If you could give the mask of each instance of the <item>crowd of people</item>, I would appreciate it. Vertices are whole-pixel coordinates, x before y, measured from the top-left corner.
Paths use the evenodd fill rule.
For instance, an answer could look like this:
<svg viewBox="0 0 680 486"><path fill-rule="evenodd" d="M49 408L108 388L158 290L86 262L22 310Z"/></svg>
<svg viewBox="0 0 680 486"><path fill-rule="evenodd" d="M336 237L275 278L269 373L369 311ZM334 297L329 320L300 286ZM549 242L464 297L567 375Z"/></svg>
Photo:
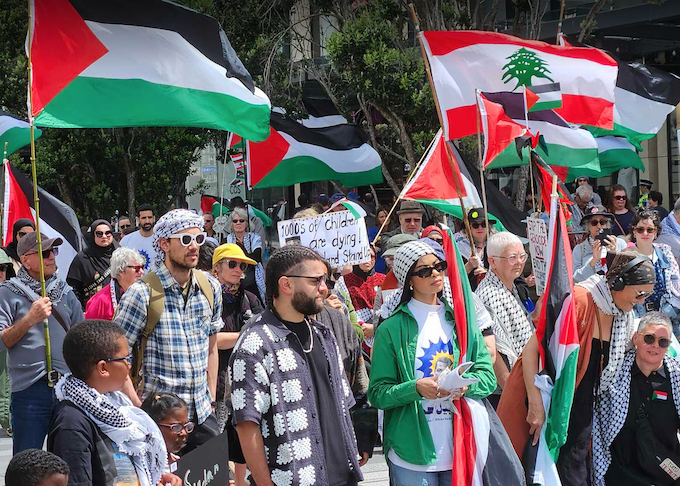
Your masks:
<svg viewBox="0 0 680 486"><path fill-rule="evenodd" d="M454 474L455 402L463 397L486 408L501 430L490 443L495 461L503 449L508 470L502 484L526 484L521 465L527 449L537 444L545 417L542 395L533 378L542 369L534 319L540 306L525 239L499 228L499 222L477 206L467 212L470 232L459 222L438 220L416 201L402 201L394 213L364 197L371 246L369 261L336 268L311 249L293 243L270 252L263 246L262 223L245 207L230 211L226 236L214 231L215 216L176 208L157 218L151 205L140 206L135 219L96 220L84 230L85 247L67 269L57 269L55 259L63 240L38 236L31 220L19 220L12 229L13 241L0 255L0 365L0 424L13 433L13 457L6 475L7 485L182 485L173 471L181 457L220 435L227 442L234 485L357 485L377 443L382 443L393 486L449 484ZM576 384L566 440L556 466L563 485L673 484L674 465L680 465L680 364L668 353L680 327L680 199L666 216L654 191L643 191L634 209L623 186L612 186L602 205L585 177L577 179L569 225L573 243L574 295L579 345ZM477 325L463 343L457 334L445 247L451 240L458 246L472 291ZM342 211L342 193L310 203L304 197L294 217L313 217L330 210ZM470 384L449 390L439 379L458 364L462 348L473 363L463 375ZM41 297L39 251L41 255L47 296ZM46 360L45 329L49 330L51 353Z"/></svg>

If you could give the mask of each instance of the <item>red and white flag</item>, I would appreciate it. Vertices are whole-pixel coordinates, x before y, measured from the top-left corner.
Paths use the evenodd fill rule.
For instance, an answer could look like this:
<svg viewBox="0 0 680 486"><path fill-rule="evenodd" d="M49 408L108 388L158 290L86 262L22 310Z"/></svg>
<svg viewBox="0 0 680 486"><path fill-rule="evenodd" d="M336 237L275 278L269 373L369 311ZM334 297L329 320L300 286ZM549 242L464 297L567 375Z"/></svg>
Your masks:
<svg viewBox="0 0 680 486"><path fill-rule="evenodd" d="M613 125L614 93L618 70L616 61L602 51L585 48L556 46L537 41L528 41L501 33L472 31L431 31L420 34L430 64L437 97L442 112L446 139L455 139L477 133L475 98L476 90L488 92L516 91L522 87L538 86L559 83L563 107L557 111L567 122L611 129Z"/></svg>

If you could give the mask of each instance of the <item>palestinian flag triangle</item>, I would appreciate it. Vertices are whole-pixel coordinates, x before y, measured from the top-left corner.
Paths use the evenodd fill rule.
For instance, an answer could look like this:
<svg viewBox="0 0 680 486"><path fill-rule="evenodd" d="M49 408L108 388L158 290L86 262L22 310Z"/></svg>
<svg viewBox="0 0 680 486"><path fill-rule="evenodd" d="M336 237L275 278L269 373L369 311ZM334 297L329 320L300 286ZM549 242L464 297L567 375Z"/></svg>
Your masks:
<svg viewBox="0 0 680 486"><path fill-rule="evenodd" d="M30 0L31 23L29 43L32 62L32 99L31 114L40 126L63 128L93 128L139 126L175 126L212 128L230 131L256 141L265 139L269 132L270 103L266 95L254 86L250 76L237 56L217 20L171 2L162 0L113 0L101 1L79 0Z"/></svg>
<svg viewBox="0 0 680 486"><path fill-rule="evenodd" d="M61 237L63 242L56 260L60 278L65 279L72 261L78 252L82 250L82 240L79 224L74 211L64 203L42 189L38 188L40 203L40 231L49 238ZM8 161L5 162L3 225L11 230L5 232L3 246L7 246L12 240L13 235L11 229L18 219L26 218L35 221L35 211L33 205L33 185L30 180L17 171L12 170Z"/></svg>
<svg viewBox="0 0 680 486"><path fill-rule="evenodd" d="M0 110L0 153L4 152L5 143L7 143L7 156L8 156L30 143L30 125L25 121ZM34 129L34 139L39 138L42 134L41 129Z"/></svg>
<svg viewBox="0 0 680 486"><path fill-rule="evenodd" d="M376 184L383 181L380 155L367 143L367 136L360 128L353 124L342 124L321 128L308 128L290 117L275 111L271 115L271 129L269 137L263 142L255 143L248 140L248 170L249 186L253 188L282 187L304 182L330 180L336 180L348 187L360 185Z"/></svg>

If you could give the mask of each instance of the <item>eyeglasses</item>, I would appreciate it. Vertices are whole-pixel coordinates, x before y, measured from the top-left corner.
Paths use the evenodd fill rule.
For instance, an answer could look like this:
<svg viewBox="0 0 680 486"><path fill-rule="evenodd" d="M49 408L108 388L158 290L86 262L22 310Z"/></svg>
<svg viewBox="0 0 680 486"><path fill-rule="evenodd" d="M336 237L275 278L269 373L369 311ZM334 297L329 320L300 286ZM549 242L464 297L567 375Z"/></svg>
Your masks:
<svg viewBox="0 0 680 486"><path fill-rule="evenodd" d="M9 264L0 264L0 272L7 272L9 269L11 264L7 263Z"/></svg>
<svg viewBox="0 0 680 486"><path fill-rule="evenodd" d="M229 269L234 269L238 266L240 267L241 271L245 272L247 270L248 264L244 262L241 262L233 260L226 260L225 258L224 262L227 263Z"/></svg>
<svg viewBox="0 0 680 486"><path fill-rule="evenodd" d="M637 234L644 234L646 233L651 234L655 234L657 231L657 229L655 228L635 227L634 229Z"/></svg>
<svg viewBox="0 0 680 486"><path fill-rule="evenodd" d="M20 239L30 233L28 232L19 231L17 234L17 238Z"/></svg>
<svg viewBox="0 0 680 486"><path fill-rule="evenodd" d="M189 434L194 431L195 425L193 422L188 422L184 424L175 423L169 424L158 423L159 426L167 427L175 434L180 434L184 429Z"/></svg>
<svg viewBox="0 0 680 486"><path fill-rule="evenodd" d="M232 222L235 223L244 223L247 221L244 219L233 219Z"/></svg>
<svg viewBox="0 0 680 486"><path fill-rule="evenodd" d="M187 233L185 233L174 235L169 236L170 239L179 239L183 246L188 247L194 241L198 246L202 246L205 242L206 236L206 232L202 232L194 235Z"/></svg>
<svg viewBox="0 0 680 486"><path fill-rule="evenodd" d="M43 260L49 258L50 254L53 253L55 257L58 256L59 252L59 248L57 247L53 247L46 250L42 251ZM39 253L37 252L30 252L32 253L27 253L24 255L28 256L32 255L36 255Z"/></svg>
<svg viewBox="0 0 680 486"><path fill-rule="evenodd" d="M123 357L113 358L104 359L103 361L107 362L111 362L126 361L129 366L132 366L133 360L133 354L131 353Z"/></svg>
<svg viewBox="0 0 680 486"><path fill-rule="evenodd" d="M101 238L102 238L105 236L112 236L113 232L109 230L105 231L95 231L95 233L96 237Z"/></svg>
<svg viewBox="0 0 680 486"><path fill-rule="evenodd" d="M618 195L614 196L614 199L619 200L626 200L627 198L627 196L623 195Z"/></svg>
<svg viewBox="0 0 680 486"><path fill-rule="evenodd" d="M591 219L589 224L593 227L598 226L607 226L609 225L609 221L606 219Z"/></svg>
<svg viewBox="0 0 680 486"><path fill-rule="evenodd" d="M405 217L404 222L408 224L417 223L421 223L422 219L423 218L406 218Z"/></svg>
<svg viewBox="0 0 680 486"><path fill-rule="evenodd" d="M128 228L132 225L130 224L119 224L119 229L123 230Z"/></svg>
<svg viewBox="0 0 680 486"><path fill-rule="evenodd" d="M317 289L321 287L322 283L326 285L328 281L328 277L326 274L316 277L312 276L292 275L285 275L286 277L291 278L299 278L308 279L316 281L316 285Z"/></svg>
<svg viewBox="0 0 680 486"><path fill-rule="evenodd" d="M513 265L518 262L523 263L527 260L528 256L527 253L523 253L519 254L514 254L507 256L495 256L495 258L498 258L507 259L510 264Z"/></svg>
<svg viewBox="0 0 680 486"><path fill-rule="evenodd" d="M431 276L435 269L438 273L441 273L447 269L448 265L446 261L440 261L435 264L436 265L424 267L420 269L413 272L413 275L422 278L427 278Z"/></svg>
<svg viewBox="0 0 680 486"><path fill-rule="evenodd" d="M643 338L644 342L648 345L650 345L654 344L657 339L655 335L651 334L647 334L643 336ZM667 348L671 345L671 340L667 338L658 338L658 346L661 348Z"/></svg>
<svg viewBox="0 0 680 486"><path fill-rule="evenodd" d="M633 287L636 293L636 299L639 300L643 300L653 293L653 292L638 291L638 290Z"/></svg>
<svg viewBox="0 0 680 486"><path fill-rule="evenodd" d="M139 272L144 270L144 265L129 265L125 267L134 269L135 272Z"/></svg>
<svg viewBox="0 0 680 486"><path fill-rule="evenodd" d="M484 228L488 227L487 226L485 221L481 221L483 222L471 222L470 225L473 229Z"/></svg>

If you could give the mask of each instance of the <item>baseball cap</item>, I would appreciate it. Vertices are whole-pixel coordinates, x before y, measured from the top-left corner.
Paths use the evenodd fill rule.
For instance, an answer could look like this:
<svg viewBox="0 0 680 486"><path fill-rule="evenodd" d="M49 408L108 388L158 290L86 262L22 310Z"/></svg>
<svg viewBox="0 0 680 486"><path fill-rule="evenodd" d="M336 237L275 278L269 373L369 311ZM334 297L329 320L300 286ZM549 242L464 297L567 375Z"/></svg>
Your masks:
<svg viewBox="0 0 680 486"><path fill-rule="evenodd" d="M392 256L396 255L398 248L407 243L411 241L415 241L417 240L416 236L409 234L397 234L389 238L386 248L382 255L383 259L386 256Z"/></svg>
<svg viewBox="0 0 680 486"><path fill-rule="evenodd" d="M223 244L216 248L213 255L213 266L225 259L245 262L252 265L256 265L257 262L247 257L241 248L235 244Z"/></svg>
<svg viewBox="0 0 680 486"><path fill-rule="evenodd" d="M37 238L38 234L37 232L31 232L19 240L17 247L17 254L21 256L29 252L38 250ZM54 246L60 246L63 242L62 238L49 238L41 233L41 243L42 251L48 250Z"/></svg>

